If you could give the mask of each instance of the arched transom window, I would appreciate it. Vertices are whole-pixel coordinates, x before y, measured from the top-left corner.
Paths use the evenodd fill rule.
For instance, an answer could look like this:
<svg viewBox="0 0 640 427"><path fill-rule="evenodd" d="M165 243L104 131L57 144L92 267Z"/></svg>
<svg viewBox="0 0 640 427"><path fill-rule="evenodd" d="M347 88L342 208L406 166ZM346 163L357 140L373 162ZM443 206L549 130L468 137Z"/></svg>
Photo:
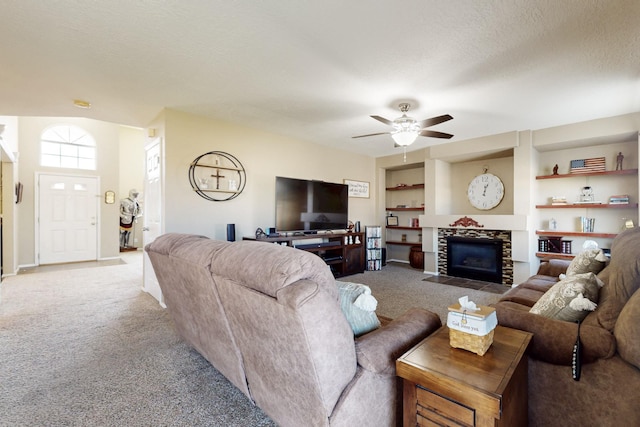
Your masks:
<svg viewBox="0 0 640 427"><path fill-rule="evenodd" d="M41 166L67 168L96 170L96 159L95 140L83 129L79 127L71 125L56 125L45 130L41 136Z"/></svg>

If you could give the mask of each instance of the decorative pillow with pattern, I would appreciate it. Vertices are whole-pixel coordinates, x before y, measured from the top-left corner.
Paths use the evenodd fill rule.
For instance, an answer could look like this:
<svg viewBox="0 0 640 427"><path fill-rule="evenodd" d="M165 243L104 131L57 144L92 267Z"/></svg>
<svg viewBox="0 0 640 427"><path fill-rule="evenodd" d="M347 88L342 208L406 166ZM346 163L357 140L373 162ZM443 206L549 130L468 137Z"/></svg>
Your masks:
<svg viewBox="0 0 640 427"><path fill-rule="evenodd" d="M336 281L339 292L339 297L341 308L351 327L355 336L364 334L380 327L380 322L375 312L377 305L377 300L373 296L369 287L365 285L356 283Z"/></svg>
<svg viewBox="0 0 640 427"><path fill-rule="evenodd" d="M572 322L581 321L588 313L596 308L600 288L604 284L593 272L589 273L573 274L558 282L543 295L534 305L530 310L530 313L537 314L550 318Z"/></svg>
<svg viewBox="0 0 640 427"><path fill-rule="evenodd" d="M567 268L566 275L571 275L592 272L590 273L598 274L605 267L608 260L602 249L586 249L576 255Z"/></svg>

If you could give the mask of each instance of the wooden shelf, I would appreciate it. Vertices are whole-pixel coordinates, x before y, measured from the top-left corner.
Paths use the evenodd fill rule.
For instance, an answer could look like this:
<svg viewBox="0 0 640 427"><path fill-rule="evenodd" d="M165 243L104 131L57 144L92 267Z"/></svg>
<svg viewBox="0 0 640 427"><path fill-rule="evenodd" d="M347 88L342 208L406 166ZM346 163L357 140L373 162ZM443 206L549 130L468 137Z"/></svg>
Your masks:
<svg viewBox="0 0 640 427"><path fill-rule="evenodd" d="M583 232L561 231L556 231L536 230L536 235L555 237L560 237L571 236L578 237L582 236L586 237L603 238L615 238L617 235L617 233L605 233Z"/></svg>
<svg viewBox="0 0 640 427"><path fill-rule="evenodd" d="M386 211L424 211L424 207L409 207L401 208L395 207L397 208L386 208Z"/></svg>
<svg viewBox="0 0 640 427"><path fill-rule="evenodd" d="M225 170L236 171L243 171L243 169L235 167L221 166L217 165L199 164L195 163L191 163L191 166L208 168Z"/></svg>
<svg viewBox="0 0 640 427"><path fill-rule="evenodd" d="M387 229L406 230L420 230L423 228L421 227L400 226L386 226Z"/></svg>
<svg viewBox="0 0 640 427"><path fill-rule="evenodd" d="M570 260L572 259L576 256L572 254L555 253L547 252L536 252L536 257L540 258L551 259L563 259Z"/></svg>
<svg viewBox="0 0 640 427"><path fill-rule="evenodd" d="M588 208L588 209L595 208L610 208L614 209L637 208L639 203L619 204L610 204L606 203L594 204L590 203L588 204L584 203L574 204L567 203L569 204L553 205L536 205L536 209L564 209L569 208L573 209Z"/></svg>
<svg viewBox="0 0 640 427"><path fill-rule="evenodd" d="M410 185L391 187L387 187L386 190L389 191L397 191L406 190L419 189L423 189L425 185L423 184L413 184L415 185Z"/></svg>
<svg viewBox="0 0 640 427"><path fill-rule="evenodd" d="M387 240L386 243L389 244L393 245L412 246L421 246L422 244L422 242L409 242L395 241Z"/></svg>
<svg viewBox="0 0 640 427"><path fill-rule="evenodd" d="M627 170L604 171L598 172L580 173L566 174L548 175L544 175L536 176L536 180L545 179L571 178L585 176L593 176L616 175L633 175L638 173L638 169L625 169Z"/></svg>

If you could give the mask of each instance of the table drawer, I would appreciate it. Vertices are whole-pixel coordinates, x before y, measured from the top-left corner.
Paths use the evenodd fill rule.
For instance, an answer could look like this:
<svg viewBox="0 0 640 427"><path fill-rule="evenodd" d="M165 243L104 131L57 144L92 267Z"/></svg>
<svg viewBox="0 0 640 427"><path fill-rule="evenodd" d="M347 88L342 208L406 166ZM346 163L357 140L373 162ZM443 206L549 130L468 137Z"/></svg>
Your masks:
<svg viewBox="0 0 640 427"><path fill-rule="evenodd" d="M423 426L440 425L463 426L467 426L471 427L475 425L475 411L465 406L425 389L421 387L417 387L417 407L418 425Z"/></svg>

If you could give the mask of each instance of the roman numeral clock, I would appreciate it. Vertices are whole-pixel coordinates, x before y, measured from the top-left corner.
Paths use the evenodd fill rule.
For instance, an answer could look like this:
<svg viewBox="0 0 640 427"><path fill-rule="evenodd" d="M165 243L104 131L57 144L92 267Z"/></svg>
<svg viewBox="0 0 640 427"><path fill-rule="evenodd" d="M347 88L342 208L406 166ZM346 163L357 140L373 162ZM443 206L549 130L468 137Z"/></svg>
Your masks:
<svg viewBox="0 0 640 427"><path fill-rule="evenodd" d="M489 210L494 208L500 204L504 196L504 187L503 183L499 177L490 173L487 173L487 169L485 167L484 173L477 176L469 183L467 194L468 199L472 206L481 210Z"/></svg>

